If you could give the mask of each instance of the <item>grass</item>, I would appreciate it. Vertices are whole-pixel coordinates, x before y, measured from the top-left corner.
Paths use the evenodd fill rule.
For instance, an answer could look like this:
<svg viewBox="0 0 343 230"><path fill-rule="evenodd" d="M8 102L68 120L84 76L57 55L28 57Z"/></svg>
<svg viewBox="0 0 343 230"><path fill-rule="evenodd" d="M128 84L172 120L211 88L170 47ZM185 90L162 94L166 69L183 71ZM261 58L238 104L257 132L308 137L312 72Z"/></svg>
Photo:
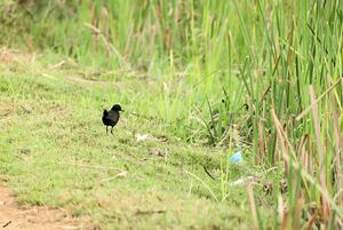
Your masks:
<svg viewBox="0 0 343 230"><path fill-rule="evenodd" d="M137 223L121 210L113 216L103 213L106 208L97 208L92 195L81 195L94 187L99 188L98 181L105 180L109 189L117 188L129 197L141 197L148 188L155 188L157 193L169 191L168 200L184 202L188 210L176 210L178 202L163 204L174 210L169 218L162 215L161 225L190 227L186 216L192 213L192 203L201 200L217 219L212 221L201 216L194 218L194 225L200 223L198 227L209 227L204 219L217 226L231 226L232 222L263 228L295 229L322 226L329 229L342 226L342 122L343 10L340 1L323 1L286 2L263 0L251 1L118 1L111 3L100 1L67 2L30 0L19 3L6 1L0 5L3 15L0 19L4 29L0 41L7 46L37 53L36 59L28 63L20 59L15 64L2 66L0 87L6 121L3 125L7 136L1 144L6 153L1 155L4 163L3 173L11 176L10 182L18 188L28 188L26 198L24 190L17 193L27 202L34 196L32 185L22 186L29 181L26 176L32 173L43 181L36 189L54 185L69 192L80 191L72 198L80 201L72 209L80 205L101 224L107 222L122 223L123 217L115 219L122 214L127 217L127 224ZM128 112L117 129L115 141L99 131L101 110L114 102L120 102ZM257 186L230 190L226 183L250 175L263 175ZM247 164L239 168L227 164L228 155L242 147ZM140 144L135 141L135 135L150 133L155 139ZM41 204L62 200L48 197L55 192L40 194ZM272 182L272 195L266 197L262 187ZM288 192L279 192L281 178L286 180ZM218 178L214 182L203 169L204 164ZM240 217L232 218L219 214L231 210ZM168 153L166 158L151 156L157 150ZM79 189L72 187L75 182L83 183L81 178L88 178ZM53 174L49 180L44 174L51 167ZM158 137L168 137L168 143L164 143ZM265 169L276 168L266 175ZM28 156L19 153L23 147ZM146 226L152 223L146 218ZM123 178L122 173L127 171L127 176Z"/></svg>
<svg viewBox="0 0 343 230"><path fill-rule="evenodd" d="M211 228L238 225L248 228L248 208L239 205L247 202L243 187L231 190L222 187L221 176L232 179L256 173L257 169L245 171L239 167L227 175L223 175L224 167L233 167L226 164L229 152L222 149L186 144L174 136L163 123L136 116L135 104L128 102L135 92L120 90L132 85L138 79L129 79L124 82L110 81L95 81L76 76L71 77L72 72L77 73L77 70L51 70L39 60L30 64L30 70L21 69L21 65L26 62L22 60L18 63L3 64L0 84L1 92L1 113L2 117L1 128L4 132L1 141L1 175L8 175L9 184L15 191L20 202L57 207L66 207L72 210L75 215L89 215L99 227L111 229L115 226L149 228L158 226ZM114 136L106 134L101 122L102 108L114 100L127 105ZM134 136L138 134L151 134L152 138L146 141L138 142ZM204 171L203 165L217 178L214 182ZM152 92L151 96L159 96L158 92ZM246 170L252 166L247 160ZM158 150L163 156L154 154Z"/></svg>

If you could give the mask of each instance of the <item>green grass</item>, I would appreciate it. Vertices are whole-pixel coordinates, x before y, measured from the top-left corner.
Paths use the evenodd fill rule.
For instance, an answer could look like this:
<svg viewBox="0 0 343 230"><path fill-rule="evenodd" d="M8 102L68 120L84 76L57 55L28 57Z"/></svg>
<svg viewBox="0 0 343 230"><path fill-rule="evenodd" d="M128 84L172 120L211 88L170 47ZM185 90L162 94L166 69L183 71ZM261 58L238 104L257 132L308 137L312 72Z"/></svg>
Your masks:
<svg viewBox="0 0 343 230"><path fill-rule="evenodd" d="M7 135L1 143L5 153L1 155L4 174L12 176L10 182L18 188L28 187L28 191L18 191L24 202L36 197L33 192L48 185L81 192L71 197L79 201L74 207L81 205L80 210L94 210L89 212L98 222L137 223L132 219L107 215L89 199L96 195L81 195L99 185L94 182L113 177L123 170L129 171L127 177L110 179L104 191L115 188L130 196L143 196L148 188L155 188L157 193L169 191L168 200L180 200L188 210L178 210L177 202L164 204L174 210L172 217L156 214L170 225L186 227L188 215L193 214L191 203L207 198L205 206L213 208L211 212L219 221L197 216L194 224L205 220L222 227L236 220L248 226L297 229L322 225L326 228L338 227L342 225L343 101L342 87L343 65L343 5L339 0L327 1L218 1L201 0L145 1L136 0L124 1L70 1L66 2L33 0L20 4L8 0L0 4L0 22L3 28L0 38L0 44L22 50L35 51L38 56L31 62L20 59L14 64L2 66L0 90L5 115L9 112L2 123ZM265 196L259 183L253 190L232 190L226 186L228 181L252 174L260 174L263 170L276 166L276 170L262 177L273 182L273 196ZM117 128L116 139L102 135L100 118L102 109L117 101L128 111ZM227 166L227 156L241 147L248 162L243 168ZM156 137L168 136L168 144L157 140L145 143L135 143L136 133L148 133ZM23 186L31 172L43 181L35 190L32 186ZM62 200L50 198L51 193L41 193L39 203L61 206L66 204L50 204ZM169 153L166 160L149 154L155 148L160 148ZM286 178L289 191L282 195L278 190L280 178ZM218 181L212 181L202 168L204 164L217 174ZM81 183L82 178L87 178L87 182L77 190L72 187L75 182ZM233 218L219 214L229 210L241 217ZM48 182L43 172L54 171ZM98 165L116 169L99 170ZM28 156L19 153L23 147Z"/></svg>
<svg viewBox="0 0 343 230"><path fill-rule="evenodd" d="M220 178L224 177L233 180L239 177L255 174L260 168L250 169L251 161L247 157L245 165L223 175L225 167L234 167L227 164L227 157L230 152L223 149L186 144L174 135L164 123L131 115L141 112L136 110L135 103L141 103L130 98L137 93L126 89L133 86L137 79L129 79L122 82L113 81L99 82L75 76L70 77L74 70L50 70L39 61L31 64L30 71L21 71L19 64L2 65L0 78L1 98L1 127L3 133L0 144L1 148L0 160L1 164L0 173L8 176L9 184L14 190L20 202L57 207L67 207L76 215L90 215L96 225L110 229L115 226L149 228L158 226L178 227L222 228L239 225L248 229L250 220L249 215L249 207L244 205L247 201L244 188L228 189L227 181L222 182ZM125 105L121 121L115 129L114 136L105 134L105 130L101 122L102 108L115 101ZM153 135L154 139L141 142L137 142L135 137L136 133ZM204 171L203 165L218 179L214 182ZM151 153L156 149L164 153L164 158ZM145 96L159 97L158 91ZM164 212L159 214L149 213L160 210ZM148 83L143 79L140 84ZM166 136L168 141L164 142Z"/></svg>

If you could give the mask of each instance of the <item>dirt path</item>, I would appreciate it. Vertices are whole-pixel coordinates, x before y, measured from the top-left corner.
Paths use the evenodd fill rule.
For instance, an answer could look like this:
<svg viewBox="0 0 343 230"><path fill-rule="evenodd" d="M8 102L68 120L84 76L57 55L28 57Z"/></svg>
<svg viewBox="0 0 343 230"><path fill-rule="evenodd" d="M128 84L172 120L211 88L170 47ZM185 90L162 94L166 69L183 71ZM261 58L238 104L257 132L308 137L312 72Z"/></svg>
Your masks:
<svg viewBox="0 0 343 230"><path fill-rule="evenodd" d="M58 229L59 230L88 229L94 229L94 228L88 219L83 219L73 218L67 211L60 209L54 209L46 207L37 206L23 207L19 207L16 203L14 198L12 194L8 188L0 186L0 229L11 230L54 230Z"/></svg>

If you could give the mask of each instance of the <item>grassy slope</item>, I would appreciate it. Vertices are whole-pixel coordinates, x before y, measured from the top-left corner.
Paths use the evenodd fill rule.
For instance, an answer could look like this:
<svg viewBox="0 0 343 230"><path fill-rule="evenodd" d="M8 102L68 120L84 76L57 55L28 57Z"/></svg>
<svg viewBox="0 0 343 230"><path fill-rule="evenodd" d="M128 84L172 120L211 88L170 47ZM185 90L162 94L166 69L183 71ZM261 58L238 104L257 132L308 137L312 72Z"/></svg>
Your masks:
<svg viewBox="0 0 343 230"><path fill-rule="evenodd" d="M70 159L71 163L63 162L77 174L81 171L86 175L97 172L100 178L85 180L91 184L104 180L113 188L113 183L120 183L119 188L127 187L128 192L158 186L157 191L166 191L166 186L175 195L206 198L213 205L220 203L230 211L239 206L244 218L254 213L249 207L243 190L233 191L223 183L211 181L203 171L200 162L206 163L214 174L219 175L221 163L231 151L197 147L183 143L175 137L197 143L209 137L215 143L228 136L223 134L234 126L244 132L239 136L245 138L250 135L253 153L245 152L245 157L254 158L259 166L284 164L276 170L287 178L288 194L277 194L274 186L272 199L260 192L261 186L256 186L255 192L260 219L260 227L269 226L280 227L296 229L322 224L326 229L342 223L342 150L343 146L342 85L339 81L342 75L343 14L341 1L253 1L181 1L175 1L170 5L165 1L147 1L143 4L133 4L141 1L83 1L81 8L78 1L37 1L56 4L20 6L12 0L2 5L0 21L4 23L0 42L11 47L25 47L31 50L50 50L74 58L82 68L69 61L62 65L53 65L61 62L45 54L38 62L15 65L3 65L1 71L1 127L9 137L0 140L6 153L0 156L7 164L0 164L3 172L12 175L26 175L21 181L14 177L9 181L17 187L28 181L28 175L18 163L40 160L44 166L52 159L57 163L62 158ZM117 101L123 104L127 112L122 119L115 138L103 136L104 131L100 119L102 109ZM169 143L158 142L136 143L134 136L137 132L169 136ZM253 173L259 169L248 170L251 163L245 167L230 169L222 175L229 176L229 181L240 176ZM29 192L23 201L33 198L33 203L52 203L57 200L46 197L46 193L38 199ZM167 149L169 153L166 161L150 154L153 148ZM211 189L212 193L184 170L197 174ZM120 169L108 172L92 166L103 164ZM133 116L132 111L156 117L150 120ZM129 170L126 178L112 178L122 170ZM56 186L57 175L47 184L64 188L69 186ZM249 105L250 115L241 109L244 103ZM55 158L44 159L46 148ZM98 68L113 69L118 71L101 73ZM80 204L85 204L81 194L75 194L78 199ZM232 222L226 213L221 220ZM113 219L100 214L96 219ZM166 165L167 173L160 168L161 162ZM90 66L96 67L98 71L88 71ZM28 118L18 124L17 118ZM32 137L31 132L38 132L39 136ZM301 170L294 170L294 165L299 165ZM274 180L274 175L268 175L268 180ZM219 201L227 197L223 202L215 202L215 195ZM199 217L195 222L209 219ZM280 212L275 212L275 202ZM69 172L62 167L62 173ZM123 75L120 71L131 72ZM133 167L134 163L143 167Z"/></svg>
<svg viewBox="0 0 343 230"><path fill-rule="evenodd" d="M174 227L199 227L204 228L238 226L248 228L250 221L250 212L245 190L241 188L228 189L226 184L221 183L219 178L228 176L229 180L242 176L255 173L256 169L250 169L248 161L242 168L229 166L227 174L222 174L228 152L218 149L188 145L172 135L169 127L162 123L134 116L135 108L139 98L133 99L140 92L146 92L145 98L159 96L157 92L151 90L149 95L144 89L148 83L144 80L126 77L105 81L90 81L80 75L81 68L68 68L68 64L53 69L39 60L33 63L25 62L2 63L0 74L0 104L2 137L0 141L0 174L8 176L9 184L14 190L21 202L58 207L68 207L77 215L90 215L96 224L109 229L117 226L149 228L156 225ZM105 134L105 130L101 123L102 108L110 106L114 102L120 102L126 110L113 136ZM138 143L135 138L136 133L151 134L155 137L167 136L168 142L157 139ZM261 205L266 207L265 215L272 211L267 197L259 199ZM219 180L213 181L205 173L201 165L206 166ZM151 154L156 148L167 155L162 157ZM152 212L164 209L165 213L149 214L139 212ZM150 82L152 88L161 82ZM198 181L191 173L202 179Z"/></svg>

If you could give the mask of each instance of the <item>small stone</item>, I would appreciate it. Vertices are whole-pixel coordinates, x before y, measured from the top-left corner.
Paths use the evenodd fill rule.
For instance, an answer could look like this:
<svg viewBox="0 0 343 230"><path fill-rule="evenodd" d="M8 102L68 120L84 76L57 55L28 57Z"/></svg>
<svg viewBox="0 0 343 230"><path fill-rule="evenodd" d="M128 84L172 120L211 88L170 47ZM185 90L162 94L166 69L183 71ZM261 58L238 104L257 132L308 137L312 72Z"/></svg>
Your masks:
<svg viewBox="0 0 343 230"><path fill-rule="evenodd" d="M164 152L160 149L156 148L157 149L153 149L149 152L151 153L149 154L160 157L165 157L166 153Z"/></svg>

